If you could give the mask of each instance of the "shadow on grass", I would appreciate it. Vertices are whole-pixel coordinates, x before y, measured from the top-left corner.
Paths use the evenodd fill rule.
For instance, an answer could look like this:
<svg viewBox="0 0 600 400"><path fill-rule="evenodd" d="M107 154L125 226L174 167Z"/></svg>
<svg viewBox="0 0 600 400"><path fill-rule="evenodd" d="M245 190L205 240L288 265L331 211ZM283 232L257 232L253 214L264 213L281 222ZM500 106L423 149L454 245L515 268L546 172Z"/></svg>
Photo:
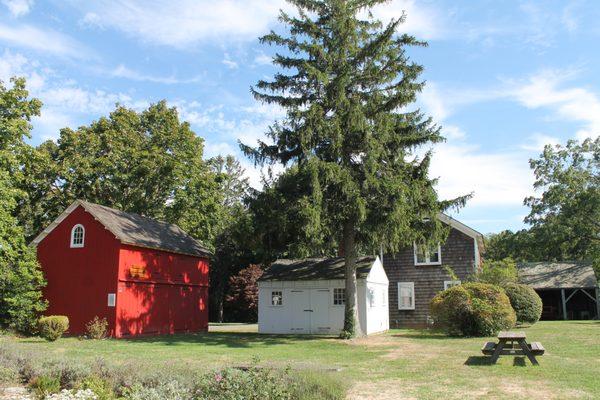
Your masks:
<svg viewBox="0 0 600 400"><path fill-rule="evenodd" d="M525 357L514 357L513 364L513 366L525 367L526 366L526 362Z"/></svg>
<svg viewBox="0 0 600 400"><path fill-rule="evenodd" d="M212 346L220 346L232 348L248 348L258 346L263 346L292 344L298 342L303 342L334 337L328 336L296 335L272 335L252 333L209 332L211 333L182 334L135 337L118 339L123 342L162 344L170 346L197 344Z"/></svg>
<svg viewBox="0 0 600 400"><path fill-rule="evenodd" d="M464 364L464 365L473 366L490 366L494 365L491 361L491 357L487 356L472 356L468 357Z"/></svg>
<svg viewBox="0 0 600 400"><path fill-rule="evenodd" d="M465 339L465 337L457 336L449 336L442 332L436 331L426 331L412 330L405 333L400 333L392 334L389 336L401 338L422 339L433 339L444 340L461 339Z"/></svg>

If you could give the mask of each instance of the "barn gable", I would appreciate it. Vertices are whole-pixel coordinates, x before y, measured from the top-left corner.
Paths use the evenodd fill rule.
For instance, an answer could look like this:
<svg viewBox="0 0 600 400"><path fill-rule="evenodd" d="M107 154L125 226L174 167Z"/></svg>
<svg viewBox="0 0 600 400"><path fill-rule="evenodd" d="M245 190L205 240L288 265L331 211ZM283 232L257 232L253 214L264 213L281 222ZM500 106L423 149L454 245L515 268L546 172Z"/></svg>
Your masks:
<svg viewBox="0 0 600 400"><path fill-rule="evenodd" d="M80 205L117 238L122 243L147 248L167 251L175 253L203 257L210 255L210 251L198 241L191 237L176 225L156 220L151 218L80 200L76 200L64 212L33 240L32 244L36 246L70 214Z"/></svg>

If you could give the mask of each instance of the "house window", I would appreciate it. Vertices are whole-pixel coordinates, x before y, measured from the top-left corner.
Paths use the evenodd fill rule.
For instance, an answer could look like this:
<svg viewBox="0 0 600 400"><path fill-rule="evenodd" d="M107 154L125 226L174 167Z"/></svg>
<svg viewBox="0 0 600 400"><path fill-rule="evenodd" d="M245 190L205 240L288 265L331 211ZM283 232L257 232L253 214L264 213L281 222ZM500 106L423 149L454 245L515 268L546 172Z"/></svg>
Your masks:
<svg viewBox="0 0 600 400"><path fill-rule="evenodd" d="M72 228L71 232L71 236L70 247L73 248L80 248L84 247L85 231L85 230L83 226L84 225L78 224Z"/></svg>
<svg viewBox="0 0 600 400"><path fill-rule="evenodd" d="M461 281L459 280L452 280L450 281L444 281L444 290L445 290L451 287L460 285L461 283Z"/></svg>
<svg viewBox="0 0 600 400"><path fill-rule="evenodd" d="M381 299L382 305L383 307L387 307L387 288L381 291Z"/></svg>
<svg viewBox="0 0 600 400"><path fill-rule="evenodd" d="M415 265L441 265L441 247L439 244L435 245L419 244L414 243L414 259Z"/></svg>
<svg viewBox="0 0 600 400"><path fill-rule="evenodd" d="M334 288L333 291L333 305L345 305L345 288Z"/></svg>
<svg viewBox="0 0 600 400"><path fill-rule="evenodd" d="M398 310L414 310L415 308L414 283L415 282L398 282Z"/></svg>
<svg viewBox="0 0 600 400"><path fill-rule="evenodd" d="M271 300L272 306L283 306L283 300L282 291L272 291L271 294L272 302Z"/></svg>

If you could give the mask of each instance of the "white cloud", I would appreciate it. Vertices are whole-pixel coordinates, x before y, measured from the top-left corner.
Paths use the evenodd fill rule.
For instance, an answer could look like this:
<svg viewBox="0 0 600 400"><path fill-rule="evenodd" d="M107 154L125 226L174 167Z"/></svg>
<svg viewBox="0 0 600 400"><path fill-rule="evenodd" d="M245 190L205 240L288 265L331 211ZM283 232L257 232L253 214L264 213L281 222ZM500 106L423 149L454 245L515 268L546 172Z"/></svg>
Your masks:
<svg viewBox="0 0 600 400"><path fill-rule="evenodd" d="M254 63L258 65L271 65L272 63L272 57L265 54L261 52L262 53L257 54L254 60Z"/></svg>
<svg viewBox="0 0 600 400"><path fill-rule="evenodd" d="M122 64L121 64L107 73L114 77L128 79L136 81L142 81L165 84L172 84L195 83L200 82L204 77L200 75L187 79L178 78L172 75L170 76L158 76L142 73L131 69Z"/></svg>
<svg viewBox="0 0 600 400"><path fill-rule="evenodd" d="M576 76L577 72L572 70L544 70L523 81L510 81L507 95L526 107L531 109L548 108L555 112L558 118L581 123L580 129L575 134L576 138L581 139L588 137L597 137L600 133L600 99L597 94L586 88L580 87L564 87L564 83Z"/></svg>
<svg viewBox="0 0 600 400"><path fill-rule="evenodd" d="M29 13L34 3L34 0L3 0L0 2L6 6L11 14L15 17L19 17L25 15Z"/></svg>
<svg viewBox="0 0 600 400"><path fill-rule="evenodd" d="M207 41L240 40L244 41L253 40L268 31L269 27L276 23L276 18L281 7L290 7L281 0L221 0L217 1L205 0L184 0L175 2L166 0L145 1L139 0L124 0L117 2L104 0L95 2L79 1L77 4L85 13L80 23L90 26L110 27L124 32L145 42L182 48Z"/></svg>
<svg viewBox="0 0 600 400"><path fill-rule="evenodd" d="M498 153L487 152L476 146L470 146L463 144L453 144L447 143L436 146L431 166L431 177L439 177L438 191L441 198L448 199L474 192L474 197L469 202L469 206L478 206L521 205L524 198L532 191L533 177L529 169L528 158L522 152Z"/></svg>
<svg viewBox="0 0 600 400"><path fill-rule="evenodd" d="M429 40L443 37L447 29L444 15L436 8L428 5L422 2L417 3L415 0L393 0L393 1L380 4L373 9L373 16L385 22L389 21L393 18L398 19L405 11L406 16L406 20L399 28L400 32L414 35L419 39Z"/></svg>
<svg viewBox="0 0 600 400"><path fill-rule="evenodd" d="M527 141L520 146L522 149L530 151L541 152L547 144L556 145L560 143L560 139L558 138L540 133L535 133L529 137Z"/></svg>
<svg viewBox="0 0 600 400"><path fill-rule="evenodd" d="M82 58L89 56L89 51L80 44L64 34L48 29L44 30L30 25L19 25L11 26L0 23L0 40L8 43L13 46L31 49L42 52L50 53L55 55Z"/></svg>
<svg viewBox="0 0 600 400"><path fill-rule="evenodd" d="M230 57L228 53L225 53L224 56L224 60L223 58L222 63L228 67L230 69L237 69L238 67L238 63L230 59Z"/></svg>

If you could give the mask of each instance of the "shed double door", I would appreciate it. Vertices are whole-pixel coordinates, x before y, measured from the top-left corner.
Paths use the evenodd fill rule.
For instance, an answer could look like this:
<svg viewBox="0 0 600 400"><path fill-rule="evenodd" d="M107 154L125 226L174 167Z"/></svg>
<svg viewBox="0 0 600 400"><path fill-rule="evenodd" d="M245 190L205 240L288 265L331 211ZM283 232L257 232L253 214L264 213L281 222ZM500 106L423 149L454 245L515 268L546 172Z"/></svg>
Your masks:
<svg viewBox="0 0 600 400"><path fill-rule="evenodd" d="M330 293L329 289L293 289L291 292L291 303L292 307L291 324L291 330L295 333L310 333L315 334L319 333L324 334L330 333L331 329L331 324L329 312L330 298Z"/></svg>

